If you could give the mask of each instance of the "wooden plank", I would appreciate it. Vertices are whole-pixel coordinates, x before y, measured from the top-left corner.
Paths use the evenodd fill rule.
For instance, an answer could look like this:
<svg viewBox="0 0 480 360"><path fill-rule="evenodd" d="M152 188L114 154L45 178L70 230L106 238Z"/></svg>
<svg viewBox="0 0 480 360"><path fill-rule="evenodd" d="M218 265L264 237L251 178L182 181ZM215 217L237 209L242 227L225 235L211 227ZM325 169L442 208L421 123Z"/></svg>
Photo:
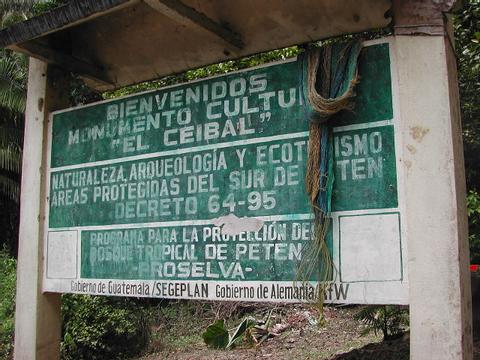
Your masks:
<svg viewBox="0 0 480 360"><path fill-rule="evenodd" d="M240 34L245 46L240 50L202 28L187 27L153 9L142 0L131 0L116 7L53 30L48 35L35 38L39 43L56 45L55 49L76 56L86 62L104 67L115 82L116 88L149 80L218 62L222 62L262 52L335 36L348 32L355 33L386 26L392 21L384 16L391 5L390 0L345 0L340 2L336 0L254 0L228 1L227 7L224 0L181 0L184 4L205 15L217 23ZM86 79L88 85L99 91L111 90L113 86ZM32 54L11 43L10 49ZM71 38L73 52L68 51ZM70 0L76 3L88 0Z"/></svg>
<svg viewBox="0 0 480 360"><path fill-rule="evenodd" d="M27 43L17 45L18 47L31 56L39 59L51 64L54 64L74 73L109 86L113 86L115 83L102 68L86 62L70 55L50 48L37 42L31 41Z"/></svg>
<svg viewBox="0 0 480 360"><path fill-rule="evenodd" d="M204 30L213 34L235 48L241 49L245 46L240 36L226 27L219 24L202 13L180 1L174 0L144 0L144 2L154 9L168 17L178 22L187 26L193 26Z"/></svg>
<svg viewBox="0 0 480 360"><path fill-rule="evenodd" d="M245 45L240 51L209 32L189 26L183 26L176 21L154 10L145 1L124 9L77 28L72 34L77 51L85 49L85 59L94 58L103 64L111 66L109 73L114 76L118 86L123 86L149 80L203 66L251 55L256 53L335 36L342 31L361 32L369 28L386 26L391 20L384 17L385 12L390 8L390 2L386 0L347 0L340 2L336 0L255 0L229 1L228 8L223 0L182 0L183 3L196 9L220 24L226 23L241 35ZM88 85L100 91L109 89L88 81ZM350 20L355 16L359 17L358 23Z"/></svg>
<svg viewBox="0 0 480 360"><path fill-rule="evenodd" d="M17 23L7 28L0 30L0 47L10 47L14 44L23 43L33 39L65 28L70 27L123 8L139 1L140 0L75 0L48 12L22 22Z"/></svg>

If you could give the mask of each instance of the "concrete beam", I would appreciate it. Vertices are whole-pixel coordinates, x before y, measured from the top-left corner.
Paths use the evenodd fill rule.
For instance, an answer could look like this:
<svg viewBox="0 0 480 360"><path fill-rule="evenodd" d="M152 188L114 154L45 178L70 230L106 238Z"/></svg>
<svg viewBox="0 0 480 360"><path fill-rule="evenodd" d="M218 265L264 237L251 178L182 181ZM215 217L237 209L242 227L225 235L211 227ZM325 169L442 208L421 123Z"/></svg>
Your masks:
<svg viewBox="0 0 480 360"><path fill-rule="evenodd" d="M41 280L43 276L43 255L44 250L43 241L45 210L45 191L46 137L49 112L68 106L68 90L66 76L58 70L39 60L30 58L29 71L22 169L19 238L15 326L15 337L14 358L20 360L28 359L49 360L60 359L60 343L61 329L60 294L43 294L41 290Z"/></svg>

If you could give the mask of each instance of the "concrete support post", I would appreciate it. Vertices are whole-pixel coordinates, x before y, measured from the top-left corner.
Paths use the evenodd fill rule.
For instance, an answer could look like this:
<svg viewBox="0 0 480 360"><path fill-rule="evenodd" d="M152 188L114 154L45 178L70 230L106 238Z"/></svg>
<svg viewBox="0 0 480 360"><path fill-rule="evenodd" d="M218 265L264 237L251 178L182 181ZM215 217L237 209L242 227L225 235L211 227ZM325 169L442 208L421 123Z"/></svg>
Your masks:
<svg viewBox="0 0 480 360"><path fill-rule="evenodd" d="M42 61L31 58L29 68L22 171L18 262L15 325L15 340L14 357L19 360L46 359L50 360L59 359L61 323L60 302L60 294L41 294L41 282L43 275L43 232L45 177L44 173L46 161L45 151L48 116L50 112L68 104L65 100L68 96L68 89L66 85L66 78L60 71L49 66Z"/></svg>
<svg viewBox="0 0 480 360"><path fill-rule="evenodd" d="M469 256L464 163L455 60L451 43L446 36L407 36L396 36L396 51L399 85L399 97L401 112L401 128L404 146L402 160L406 170L405 186L408 208L407 219L410 320L411 335L410 346L411 359L417 360L432 359L440 360L473 359L470 275L468 269Z"/></svg>

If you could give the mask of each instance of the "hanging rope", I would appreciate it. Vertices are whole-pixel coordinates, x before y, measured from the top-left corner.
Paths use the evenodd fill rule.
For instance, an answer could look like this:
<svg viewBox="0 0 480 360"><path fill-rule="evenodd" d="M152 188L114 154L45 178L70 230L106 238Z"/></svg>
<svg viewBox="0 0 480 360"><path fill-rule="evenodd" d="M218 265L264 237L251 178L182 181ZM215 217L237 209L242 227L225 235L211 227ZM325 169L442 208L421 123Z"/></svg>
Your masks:
<svg viewBox="0 0 480 360"><path fill-rule="evenodd" d="M356 42L347 44L339 51L337 64L332 64L332 45L321 48L316 48L308 52L308 99L311 106L316 113L325 121L330 117L342 110L353 110L353 104L351 99L354 94L354 88L358 81L358 72L356 66L352 75L348 68L350 57L358 57L360 46ZM346 89L344 88L346 77L351 77L348 82ZM334 69L334 74L331 73Z"/></svg>
<svg viewBox="0 0 480 360"><path fill-rule="evenodd" d="M329 229L333 183L332 123L334 122L334 115L343 110L353 110L354 87L359 82L357 64L361 48L360 40L348 43L327 45L323 47L310 50L303 59L304 63L303 80L304 97L309 100L305 102L309 110L308 116L310 121L308 155L305 180L306 189L314 215L314 222L312 238L302 253L302 259L299 265L298 276L303 282L309 282L315 274L319 283L318 303L322 308L324 299L323 293L328 283L333 280L333 262L327 242L327 235Z"/></svg>

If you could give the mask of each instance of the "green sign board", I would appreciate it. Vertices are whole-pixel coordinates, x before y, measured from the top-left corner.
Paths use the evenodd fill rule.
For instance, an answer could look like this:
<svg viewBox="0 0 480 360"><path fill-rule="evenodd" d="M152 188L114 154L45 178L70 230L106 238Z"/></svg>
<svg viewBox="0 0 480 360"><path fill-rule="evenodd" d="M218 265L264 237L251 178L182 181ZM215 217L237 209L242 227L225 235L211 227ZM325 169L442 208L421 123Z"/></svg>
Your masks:
<svg viewBox="0 0 480 360"><path fill-rule="evenodd" d="M51 291L130 296L265 301L292 301L311 300L318 295L315 283L297 285L296 271L312 232L312 216L304 185L309 123L306 114L301 61L292 60L253 69L54 113L50 124L46 237L46 264L44 290ZM349 256L348 242L352 235L342 233L360 219L366 237L374 223L376 231L388 232L387 248L393 246L401 261L388 279L361 279L357 281L402 282L400 219L390 53L391 43L381 42L364 47L359 64L361 80L357 88L355 111L336 117L333 133L334 166L333 223L329 237L337 267ZM356 301L352 269L343 267L325 295L326 301L343 302Z"/></svg>

